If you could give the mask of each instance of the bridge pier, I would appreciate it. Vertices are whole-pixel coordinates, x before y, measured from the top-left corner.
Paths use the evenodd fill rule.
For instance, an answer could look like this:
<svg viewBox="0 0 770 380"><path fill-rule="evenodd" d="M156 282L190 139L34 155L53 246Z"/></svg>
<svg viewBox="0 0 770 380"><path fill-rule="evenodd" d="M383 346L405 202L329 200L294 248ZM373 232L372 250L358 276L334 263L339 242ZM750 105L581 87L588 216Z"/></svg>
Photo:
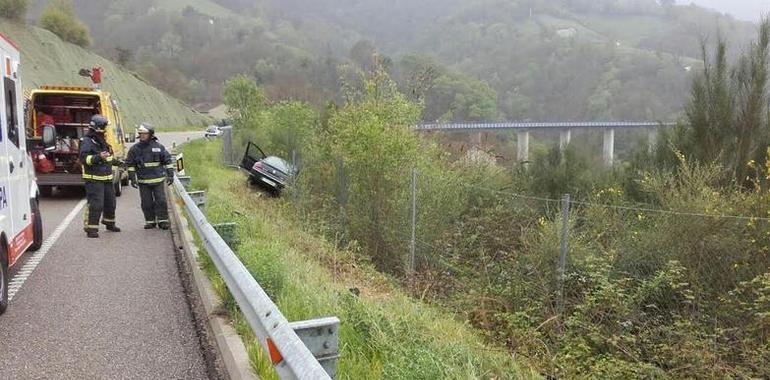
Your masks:
<svg viewBox="0 0 770 380"><path fill-rule="evenodd" d="M562 153L564 152L571 141L571 129L565 129L560 131L560 137L559 146L560 150Z"/></svg>
<svg viewBox="0 0 770 380"><path fill-rule="evenodd" d="M605 165L609 167L613 166L614 162L614 150L615 128L606 128L603 133L603 161Z"/></svg>
<svg viewBox="0 0 770 380"><path fill-rule="evenodd" d="M523 163L527 163L529 160L529 147L530 131L518 131L517 134L517 145L518 147L517 152L517 156L518 162Z"/></svg>
<svg viewBox="0 0 770 380"><path fill-rule="evenodd" d="M653 153L655 148L657 144L658 134L658 128L651 128L649 129L648 130L648 151L649 153Z"/></svg>

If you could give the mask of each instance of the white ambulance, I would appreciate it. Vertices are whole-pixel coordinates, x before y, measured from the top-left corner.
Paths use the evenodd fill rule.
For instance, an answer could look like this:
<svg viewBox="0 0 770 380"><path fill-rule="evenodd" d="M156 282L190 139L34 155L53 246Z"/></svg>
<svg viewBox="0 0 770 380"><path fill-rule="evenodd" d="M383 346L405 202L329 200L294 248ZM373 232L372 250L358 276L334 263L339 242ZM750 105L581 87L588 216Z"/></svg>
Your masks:
<svg viewBox="0 0 770 380"><path fill-rule="evenodd" d="M20 52L15 43L0 33L0 72L2 93L0 100L0 142L0 315L8 308L9 268L14 265L25 251L34 251L41 247L43 238L42 221L38 204L38 189L36 183L33 164L26 148L26 133L24 129L22 89L19 71L20 65ZM51 127L46 127L41 145L53 147L55 139L55 130Z"/></svg>

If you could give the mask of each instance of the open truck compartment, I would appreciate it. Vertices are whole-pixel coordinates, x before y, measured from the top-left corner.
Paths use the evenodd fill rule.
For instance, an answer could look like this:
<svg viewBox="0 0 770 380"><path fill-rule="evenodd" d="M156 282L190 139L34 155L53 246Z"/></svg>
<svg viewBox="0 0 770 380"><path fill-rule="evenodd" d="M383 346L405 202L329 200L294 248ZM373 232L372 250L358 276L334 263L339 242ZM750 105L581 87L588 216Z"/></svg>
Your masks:
<svg viewBox="0 0 770 380"><path fill-rule="evenodd" d="M101 101L99 95L51 93L38 93L33 95L28 104L28 115L30 122L28 129L28 148L32 155L36 170L42 185L50 179L53 184L65 182L75 184L83 182L79 177L63 180L69 176L53 175L48 178L43 174L82 174L82 167L79 157L80 140L87 131L92 116L101 113ZM42 131L44 125L54 125L56 130L57 139L54 149L46 151L42 145Z"/></svg>

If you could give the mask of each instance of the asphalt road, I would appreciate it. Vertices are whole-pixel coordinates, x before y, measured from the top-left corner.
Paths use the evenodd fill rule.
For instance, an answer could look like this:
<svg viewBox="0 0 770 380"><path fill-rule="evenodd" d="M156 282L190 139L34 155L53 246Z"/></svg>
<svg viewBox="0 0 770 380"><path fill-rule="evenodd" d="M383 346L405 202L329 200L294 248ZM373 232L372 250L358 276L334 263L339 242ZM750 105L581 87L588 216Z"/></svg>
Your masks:
<svg viewBox="0 0 770 380"><path fill-rule="evenodd" d="M39 253L29 252L9 273L11 279L26 279L14 295L7 312L0 317L0 378L17 379L207 379L208 374L203 352L179 271L173 241L169 231L144 230L137 190L129 187L118 200L117 221L123 232L113 233L102 230L100 239L87 239L83 231L82 189L61 191L40 201L47 243Z"/></svg>

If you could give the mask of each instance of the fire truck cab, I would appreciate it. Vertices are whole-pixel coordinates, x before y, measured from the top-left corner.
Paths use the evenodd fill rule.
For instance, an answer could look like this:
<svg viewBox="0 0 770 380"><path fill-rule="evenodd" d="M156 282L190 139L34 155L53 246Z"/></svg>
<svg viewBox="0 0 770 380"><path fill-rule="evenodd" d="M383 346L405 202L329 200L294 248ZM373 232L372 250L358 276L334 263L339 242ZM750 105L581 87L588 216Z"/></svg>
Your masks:
<svg viewBox="0 0 770 380"><path fill-rule="evenodd" d="M40 249L43 240L42 221L38 204L38 192L32 160L27 153L23 124L23 106L21 80L19 73L20 61L20 54L16 45L4 35L0 34L0 85L2 89L0 113L0 314L4 312L8 306L9 268L14 265L25 251ZM53 146L55 139L55 129L45 127L41 141L42 146Z"/></svg>

